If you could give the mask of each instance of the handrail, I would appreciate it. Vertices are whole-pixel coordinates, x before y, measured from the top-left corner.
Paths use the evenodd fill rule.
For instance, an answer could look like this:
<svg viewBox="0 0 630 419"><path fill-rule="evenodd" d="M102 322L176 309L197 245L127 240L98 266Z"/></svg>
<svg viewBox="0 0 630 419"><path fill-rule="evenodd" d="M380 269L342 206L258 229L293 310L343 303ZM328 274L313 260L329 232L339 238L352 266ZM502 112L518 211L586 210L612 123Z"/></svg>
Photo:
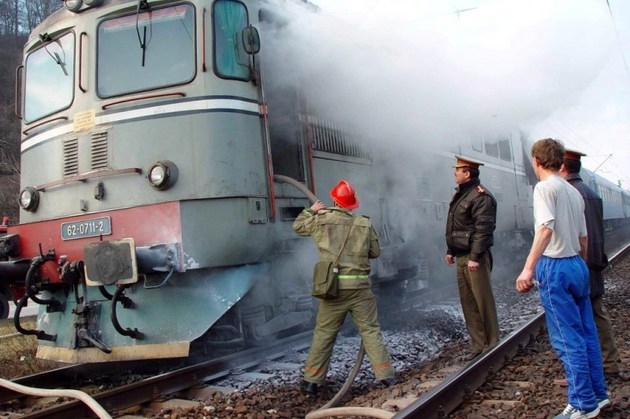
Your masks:
<svg viewBox="0 0 630 419"><path fill-rule="evenodd" d="M171 92L173 93L168 93L152 95L130 98L114 102L109 103L102 106L102 109L105 110L110 107L113 106L125 103L162 97L175 96L186 97L186 94L182 92Z"/></svg>
<svg viewBox="0 0 630 419"><path fill-rule="evenodd" d="M86 32L82 32L80 35L79 40L79 53L78 84L79 89L84 93L86 93L88 89L83 87L83 38L88 36Z"/></svg>
<svg viewBox="0 0 630 419"><path fill-rule="evenodd" d="M202 13L202 71L205 72L207 71L206 58L206 16L207 10L204 6Z"/></svg>
<svg viewBox="0 0 630 419"><path fill-rule="evenodd" d="M59 186L73 182L81 181L85 181L91 179L109 176L121 175L122 174L133 173L142 174L142 169L140 168L130 167L132 168L116 169L94 171L82 174L69 177L59 180L35 186L36 190L44 192L49 188Z"/></svg>
<svg viewBox="0 0 630 419"><path fill-rule="evenodd" d="M19 100L21 96L21 92L20 73L24 70L24 65L19 65L16 69L16 74L14 100L14 113L17 118L21 120L23 118L21 114L21 101Z"/></svg>
<svg viewBox="0 0 630 419"><path fill-rule="evenodd" d="M60 120L68 120L69 118L65 116L60 116L55 118L46 120L32 126L28 128L23 131L23 134L26 135L32 130L48 123Z"/></svg>

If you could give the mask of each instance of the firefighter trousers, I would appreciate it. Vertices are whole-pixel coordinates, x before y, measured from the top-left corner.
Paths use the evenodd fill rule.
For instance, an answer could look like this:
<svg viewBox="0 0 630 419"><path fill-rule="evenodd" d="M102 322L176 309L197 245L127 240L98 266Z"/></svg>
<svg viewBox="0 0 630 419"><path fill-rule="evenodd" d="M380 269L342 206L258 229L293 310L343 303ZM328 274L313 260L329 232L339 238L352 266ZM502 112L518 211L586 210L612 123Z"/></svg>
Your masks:
<svg viewBox="0 0 630 419"><path fill-rule="evenodd" d="M373 371L377 380L383 380L395 376L388 351L382 340L378 319L376 302L373 292L368 288L362 289L339 289L339 295L336 299L320 301L313 338L304 369L304 380L318 384L322 384L325 380L329 366L336 337L344 322L347 313L349 312L360 334Z"/></svg>

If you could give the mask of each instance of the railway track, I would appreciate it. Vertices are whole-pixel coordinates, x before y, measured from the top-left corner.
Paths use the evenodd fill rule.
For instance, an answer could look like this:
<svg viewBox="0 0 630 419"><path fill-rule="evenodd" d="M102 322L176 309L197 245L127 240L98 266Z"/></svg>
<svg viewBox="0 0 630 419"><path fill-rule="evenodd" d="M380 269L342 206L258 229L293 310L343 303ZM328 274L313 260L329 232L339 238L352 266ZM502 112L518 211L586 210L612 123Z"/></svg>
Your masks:
<svg viewBox="0 0 630 419"><path fill-rule="evenodd" d="M503 367L506 363L540 334L544 332L544 314L538 314L523 326L504 339L495 347L470 363L462 370L445 379L442 383L426 393L406 409L393 416L396 419L409 419L416 418L420 419L443 418L454 410L486 381L487 377L492 375Z"/></svg>
<svg viewBox="0 0 630 419"><path fill-rule="evenodd" d="M180 367L166 363L160 366L161 370L171 370L159 374L154 370L150 376L124 385L117 385L111 388L97 388L90 396L114 417L132 406L139 406L190 388L211 385L238 371L260 371L261 365L271 362L283 363L286 353L306 350L310 342L310 332L281 340L280 346L272 348L257 348L213 360ZM397 412L384 412L390 418L446 418L463 403L474 398L475 392L525 348L539 337L544 330L544 317L539 314L501 340L500 344L480 357L458 369L405 408ZM53 382L57 388L77 388L77 383L97 383L105 377L146 368L146 362L117 364L115 371L110 364L95 364L71 366L14 380L18 384L39 388L50 388ZM57 399L51 404L40 407L36 411L20 412L22 418L69 418L95 417L94 412L84 403L77 400ZM0 402L5 406L20 404L8 402L25 397L13 391L0 387ZM621 258L627 253L623 251L614 256L613 261Z"/></svg>
<svg viewBox="0 0 630 419"><path fill-rule="evenodd" d="M540 334L544 332L545 319L544 312L536 315L523 326L506 338L502 339L497 346L476 359L462 370L449 377L440 384L425 394L407 408L391 417L395 419L421 419L444 418L453 411L467 399L471 398L473 392L486 382L486 378L493 375L509 360L531 342ZM630 245L618 252L609 259L611 264L625 257L630 251Z"/></svg>
<svg viewBox="0 0 630 419"><path fill-rule="evenodd" d="M308 347L311 337L310 331L283 339L272 347L251 349L205 362L200 362L103 391L90 395L94 400L108 411L114 414L132 406L138 405L205 383L210 383L231 373L236 369L243 370L254 368L263 362L282 357L288 351L300 350ZM111 374L111 366L103 364L89 364L68 367L14 380L15 383L26 386L49 389L53 383L56 387L74 386L78 381L89 382L107 373ZM58 419L95 417L89 406L77 399L67 402L45 406L34 412L21 414L20 418L43 418ZM23 395L0 386L0 404ZM146 363L125 364L124 369L146 368ZM123 369L119 364L118 368Z"/></svg>

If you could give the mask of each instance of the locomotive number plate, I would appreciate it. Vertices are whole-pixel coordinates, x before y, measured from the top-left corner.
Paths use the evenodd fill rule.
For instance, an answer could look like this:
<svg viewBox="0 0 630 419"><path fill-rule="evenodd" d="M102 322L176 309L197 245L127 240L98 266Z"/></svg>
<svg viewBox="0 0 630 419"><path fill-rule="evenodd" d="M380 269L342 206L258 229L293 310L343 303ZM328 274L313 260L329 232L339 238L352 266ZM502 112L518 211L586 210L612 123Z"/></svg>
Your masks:
<svg viewBox="0 0 630 419"><path fill-rule="evenodd" d="M89 237L97 237L103 235L111 235L112 233L110 217L102 217L100 218L90 219L86 220L61 224L61 235L63 240L70 240Z"/></svg>

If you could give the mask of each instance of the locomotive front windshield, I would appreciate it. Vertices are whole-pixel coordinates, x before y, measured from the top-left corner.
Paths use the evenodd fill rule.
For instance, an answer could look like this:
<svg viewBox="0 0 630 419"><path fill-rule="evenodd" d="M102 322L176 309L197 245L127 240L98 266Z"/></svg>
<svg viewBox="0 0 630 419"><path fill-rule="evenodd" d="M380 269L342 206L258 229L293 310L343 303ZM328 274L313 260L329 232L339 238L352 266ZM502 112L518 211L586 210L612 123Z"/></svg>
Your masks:
<svg viewBox="0 0 630 419"><path fill-rule="evenodd" d="M186 83L192 80L195 74L195 42L194 9L190 4L184 4L145 12L107 20L100 23L98 31L97 72L97 89L100 97L108 97L154 89L167 86Z"/></svg>
<svg viewBox="0 0 630 419"><path fill-rule="evenodd" d="M74 93L73 87L74 69L74 51L75 39L74 34L68 33L55 40L45 40L43 46L27 56L25 64L25 80L24 117L25 121L30 122L71 106Z"/></svg>

